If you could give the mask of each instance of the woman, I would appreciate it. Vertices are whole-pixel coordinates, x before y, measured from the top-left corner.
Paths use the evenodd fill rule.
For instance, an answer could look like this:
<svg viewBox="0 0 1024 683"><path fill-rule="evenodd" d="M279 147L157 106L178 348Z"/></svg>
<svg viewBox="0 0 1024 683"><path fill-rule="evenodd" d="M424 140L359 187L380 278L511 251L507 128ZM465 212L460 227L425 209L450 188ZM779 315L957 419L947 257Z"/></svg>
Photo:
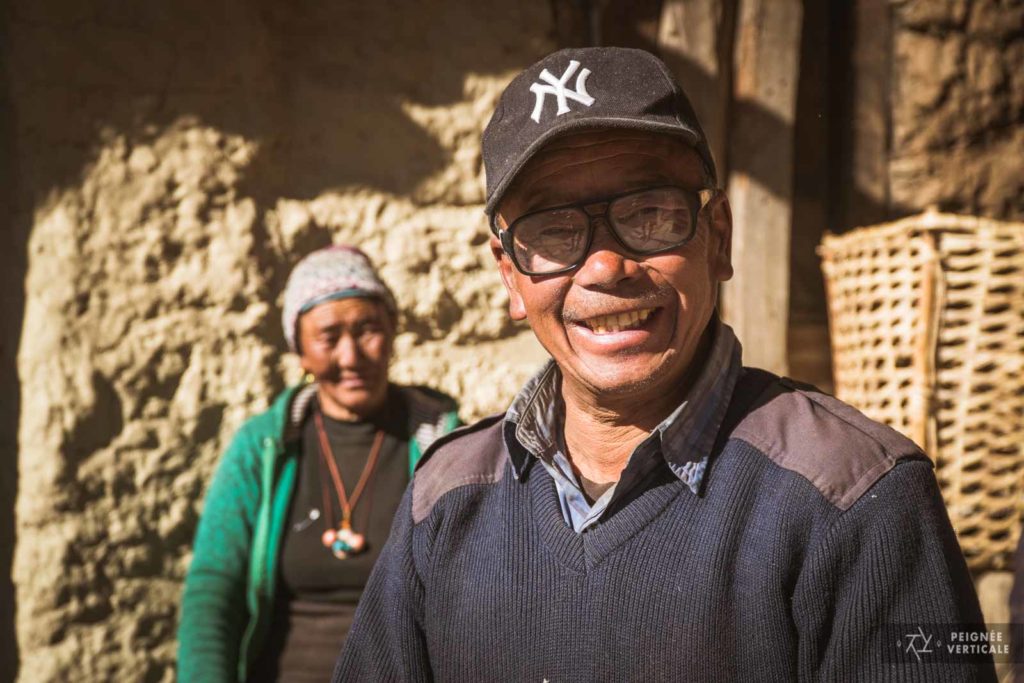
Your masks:
<svg viewBox="0 0 1024 683"><path fill-rule="evenodd" d="M282 392L269 410L245 422L222 458L209 489L195 539L193 560L185 583L179 638L179 678L184 681L328 681L368 575L387 537L391 521L417 460L432 440L458 424L453 400L427 388L390 385L387 374L398 320L393 296L361 250L337 245L310 254L295 267L285 289L283 319L285 336L311 382Z"/></svg>

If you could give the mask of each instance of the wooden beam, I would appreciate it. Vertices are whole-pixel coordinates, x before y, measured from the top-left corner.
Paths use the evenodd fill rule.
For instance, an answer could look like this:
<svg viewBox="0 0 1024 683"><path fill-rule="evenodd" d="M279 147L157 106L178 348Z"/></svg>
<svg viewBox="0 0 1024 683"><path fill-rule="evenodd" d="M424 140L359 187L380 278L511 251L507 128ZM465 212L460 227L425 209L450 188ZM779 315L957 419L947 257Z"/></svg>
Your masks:
<svg viewBox="0 0 1024 683"><path fill-rule="evenodd" d="M736 275L724 288L723 314L744 345L744 362L782 374L787 371L787 334L792 203L793 145L802 16L801 0L739 0L733 71L733 97L728 143L730 169L727 186L734 218L732 253Z"/></svg>
<svg viewBox="0 0 1024 683"><path fill-rule="evenodd" d="M890 165L892 158L890 143L892 135L890 94L892 85L892 3L888 0L859 0L847 9L845 29L853 35L845 36L849 53L845 55L848 73L843 93L845 97L843 153L846 161L841 167L838 209L842 212L836 224L829 227L834 232L889 220L901 212L901 207L892 207L890 192Z"/></svg>
<svg viewBox="0 0 1024 683"><path fill-rule="evenodd" d="M687 94L707 136L721 182L727 177L728 161L726 140L729 104L732 97L731 75L735 22L736 0L664 0L658 36L658 45L661 56Z"/></svg>
<svg viewBox="0 0 1024 683"><path fill-rule="evenodd" d="M600 33L598 44L603 45L643 49L658 54L659 50L657 43L659 21L662 11L662 0L602 0L596 5L599 13Z"/></svg>

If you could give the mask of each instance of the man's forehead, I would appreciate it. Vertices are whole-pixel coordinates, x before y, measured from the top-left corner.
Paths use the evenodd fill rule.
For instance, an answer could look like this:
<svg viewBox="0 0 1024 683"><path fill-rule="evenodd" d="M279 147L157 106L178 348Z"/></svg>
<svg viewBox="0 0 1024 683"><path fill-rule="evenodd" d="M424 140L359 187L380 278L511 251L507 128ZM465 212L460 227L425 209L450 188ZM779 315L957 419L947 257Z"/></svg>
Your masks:
<svg viewBox="0 0 1024 683"><path fill-rule="evenodd" d="M665 182L671 180L665 176L668 168L692 177L691 182L698 183L702 176L702 162L698 153L678 137L632 129L604 128L570 133L555 138L538 151L517 175L508 190L511 195L526 189L536 201L541 199L546 181L554 177L589 172L594 163L601 162L606 169L614 169L617 164L631 162L632 175L636 176L638 159L651 181ZM635 182L644 178L634 177Z"/></svg>
<svg viewBox="0 0 1024 683"><path fill-rule="evenodd" d="M555 172L572 172L573 167L579 167L601 161L613 163L617 160L644 158L651 163L652 169L669 164L678 169L692 169L695 173L700 173L701 161L694 148L676 136L639 130L604 128L603 129L574 132L559 136L547 143L526 164L511 183L510 190L539 176L543 177Z"/></svg>

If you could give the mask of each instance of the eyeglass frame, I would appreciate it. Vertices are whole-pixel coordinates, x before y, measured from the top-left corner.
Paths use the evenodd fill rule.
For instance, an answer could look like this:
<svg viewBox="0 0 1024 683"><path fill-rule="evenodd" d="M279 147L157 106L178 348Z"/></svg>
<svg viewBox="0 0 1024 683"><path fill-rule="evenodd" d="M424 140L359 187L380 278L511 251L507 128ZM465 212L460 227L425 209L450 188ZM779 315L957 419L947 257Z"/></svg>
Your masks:
<svg viewBox="0 0 1024 683"><path fill-rule="evenodd" d="M584 263L591 250L596 232L594 222L598 217L604 220L613 239L630 254L644 257L662 253L685 246L696 235L700 213L721 189L713 187L706 187L695 189L668 184L639 188L609 196L588 199L578 202L538 209L519 216L504 229L498 228L496 224L498 212L491 216L491 225L497 234L503 250L520 273L532 277L543 277L568 273L574 271ZM649 251L638 251L628 246L619 235L608 215L609 208L614 201L634 194L665 189L672 189L697 194L698 206L692 212L693 229L685 239L677 244ZM565 209L579 209L587 218L587 242L577 262L557 270L546 272L531 272L522 267L514 253L513 230L518 222L529 217L543 213ZM603 211L593 214L587 211L585 207L604 204Z"/></svg>

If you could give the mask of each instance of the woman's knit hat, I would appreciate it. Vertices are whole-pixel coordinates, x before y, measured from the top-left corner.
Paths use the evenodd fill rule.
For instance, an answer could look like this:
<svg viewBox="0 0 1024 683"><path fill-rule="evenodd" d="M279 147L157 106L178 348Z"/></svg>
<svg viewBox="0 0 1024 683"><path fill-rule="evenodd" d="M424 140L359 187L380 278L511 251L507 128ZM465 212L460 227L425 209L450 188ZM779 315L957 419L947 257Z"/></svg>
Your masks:
<svg viewBox="0 0 1024 683"><path fill-rule="evenodd" d="M296 341L297 323L300 316L318 304L328 301L352 297L372 297L382 301L391 315L397 318L397 307L392 293L376 272L368 256L357 248L346 245L332 245L310 253L296 265L289 276L285 289L282 319L285 337L291 351L297 351Z"/></svg>

